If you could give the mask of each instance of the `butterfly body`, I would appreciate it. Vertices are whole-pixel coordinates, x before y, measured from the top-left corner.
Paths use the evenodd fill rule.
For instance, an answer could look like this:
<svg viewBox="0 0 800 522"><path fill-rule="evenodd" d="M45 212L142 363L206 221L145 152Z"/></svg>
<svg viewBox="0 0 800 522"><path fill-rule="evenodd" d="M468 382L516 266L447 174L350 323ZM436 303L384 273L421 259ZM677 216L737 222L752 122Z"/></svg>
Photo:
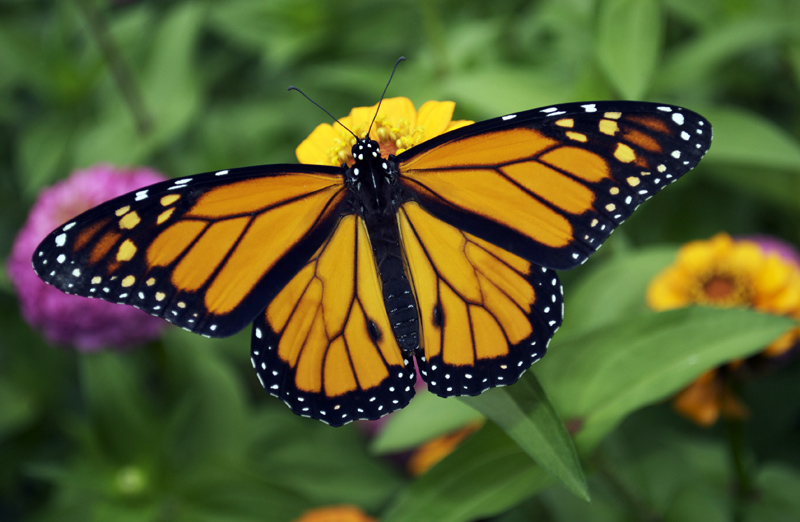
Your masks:
<svg viewBox="0 0 800 522"><path fill-rule="evenodd" d="M352 195L354 212L363 218L381 279L384 302L392 327L392 332L403 352L414 352L419 346L417 315L413 293L405 273L402 250L397 222L397 211L400 204L409 197L401 193L402 188L397 181L397 164L393 155L383 159L378 142L360 138L352 148L354 163L345 173L346 184ZM372 336L383 335L373 323L370 327Z"/></svg>
<svg viewBox="0 0 800 522"><path fill-rule="evenodd" d="M39 277L66 292L132 305L189 330L209 336L228 336L252 322L251 359L262 386L296 412L337 426L358 419L374 419L404 406L413 398L417 366L430 391L441 396L476 395L491 387L512 384L545 352L563 317L563 291L554 270L581 265L642 202L696 166L711 144L711 126L701 116L680 107L636 102L594 102L557 105L508 115L450 131L394 156L383 157L376 143L364 138L353 147L353 166L271 165L219 171L161 183L112 200L75 218L46 237L32 258Z"/></svg>

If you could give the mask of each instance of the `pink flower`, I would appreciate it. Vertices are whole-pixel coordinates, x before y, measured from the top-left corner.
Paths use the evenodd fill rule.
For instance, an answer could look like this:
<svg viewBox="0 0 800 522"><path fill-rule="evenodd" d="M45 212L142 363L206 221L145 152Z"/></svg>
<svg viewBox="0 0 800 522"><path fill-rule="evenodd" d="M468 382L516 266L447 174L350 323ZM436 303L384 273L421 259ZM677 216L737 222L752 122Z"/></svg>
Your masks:
<svg viewBox="0 0 800 522"><path fill-rule="evenodd" d="M41 192L16 238L7 262L7 272L18 293L23 317L32 327L41 331L48 340L56 344L71 345L81 350L94 350L106 347L124 348L142 343L157 337L166 323L135 308L66 294L42 282L33 271L31 257L39 243L55 228L86 210L115 197L164 180L164 176L148 168L123 169L108 165L97 165L74 173L67 179Z"/></svg>
<svg viewBox="0 0 800 522"><path fill-rule="evenodd" d="M793 245L773 236L763 235L745 235L736 237L737 240L748 240L758 244L763 251L768 254L775 253L785 260L794 264L800 267L800 255Z"/></svg>

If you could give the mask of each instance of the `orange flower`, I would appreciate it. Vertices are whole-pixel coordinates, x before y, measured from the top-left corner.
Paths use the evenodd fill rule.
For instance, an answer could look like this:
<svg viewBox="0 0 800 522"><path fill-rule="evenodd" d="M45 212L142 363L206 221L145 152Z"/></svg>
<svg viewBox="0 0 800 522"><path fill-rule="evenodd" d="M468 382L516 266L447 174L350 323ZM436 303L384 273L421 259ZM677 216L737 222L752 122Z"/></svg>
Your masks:
<svg viewBox="0 0 800 522"><path fill-rule="evenodd" d="M777 248L788 250L785 246L775 247L776 241L735 240L725 233L720 233L709 240L689 242L679 250L675 263L656 276L647 289L647 304L655 310L661 311L695 304L723 307L749 307L769 313L791 316L800 319L800 267L795 260L779 254ZM731 389L727 380L744 361L733 361L723 368L706 373L675 397L674 406L683 415L702 425L712 425L721 414L731 418L745 418L748 411ZM772 342L759 356L776 357L785 353L796 345L800 336L800 328L792 328Z"/></svg>
<svg viewBox="0 0 800 522"><path fill-rule="evenodd" d="M705 373L692 383L685 389L676 395L673 401L673 406L679 413L700 425L705 426L712 426L721 414L726 418L735 419L745 419L750 415L747 408L732 390L722 374L719 370L713 370Z"/></svg>
<svg viewBox="0 0 800 522"><path fill-rule="evenodd" d="M347 505L341 505L339 506L331 506L311 509L303 513L295 522L377 522L377 520L365 514L362 510L355 506Z"/></svg>
<svg viewBox="0 0 800 522"><path fill-rule="evenodd" d="M377 104L370 107L359 107L352 109L349 115L339 119L340 124L321 124L296 148L296 156L301 163L340 166L345 164L353 165L351 150L356 140L343 126L349 129L358 137L365 137L374 117L375 119L370 132L370 138L378 142L383 156L396 155L422 142L444 133L474 123L466 120L451 121L455 106L453 102L427 101L417 111L410 99L403 97L383 99L376 118Z"/></svg>
<svg viewBox="0 0 800 522"><path fill-rule="evenodd" d="M456 449L460 443L481 426L483 422L477 422L468 425L456 432L433 439L422 445L415 450L410 457L407 464L407 469L412 476L419 476L425 473L432 467Z"/></svg>

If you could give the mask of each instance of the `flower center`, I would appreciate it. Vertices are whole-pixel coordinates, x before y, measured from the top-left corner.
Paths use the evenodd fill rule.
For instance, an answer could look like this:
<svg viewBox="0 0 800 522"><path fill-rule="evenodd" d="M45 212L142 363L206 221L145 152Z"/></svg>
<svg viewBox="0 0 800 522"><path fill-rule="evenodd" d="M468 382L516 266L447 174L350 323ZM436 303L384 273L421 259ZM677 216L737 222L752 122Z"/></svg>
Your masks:
<svg viewBox="0 0 800 522"><path fill-rule="evenodd" d="M735 290L735 285L733 281L725 277L714 276L704 284L704 292L709 299L716 300L722 300L728 298Z"/></svg>
<svg viewBox="0 0 800 522"><path fill-rule="evenodd" d="M410 122L403 119L395 124L388 117L379 115L375 120L369 136L379 144L382 158L387 158L391 155L397 155L418 144L422 141L424 134L424 127L418 127L412 128ZM332 165L337 166L345 165L352 166L354 162L351 150L355 142L355 138L342 129L341 137L336 139L334 145L327 151ZM362 138L366 137L368 124L364 124L353 130L354 134Z"/></svg>
<svg viewBox="0 0 800 522"><path fill-rule="evenodd" d="M711 272L704 277L700 278L699 287L696 291L698 302L722 306L729 306L746 305L750 304L752 293L747 283L746 278L741 275L721 272Z"/></svg>

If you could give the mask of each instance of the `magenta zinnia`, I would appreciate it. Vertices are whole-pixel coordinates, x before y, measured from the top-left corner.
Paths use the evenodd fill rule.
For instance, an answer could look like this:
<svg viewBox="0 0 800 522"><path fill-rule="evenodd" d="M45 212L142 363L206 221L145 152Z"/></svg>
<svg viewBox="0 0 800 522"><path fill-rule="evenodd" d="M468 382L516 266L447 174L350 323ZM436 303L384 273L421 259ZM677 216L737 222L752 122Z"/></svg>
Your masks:
<svg viewBox="0 0 800 522"><path fill-rule="evenodd" d="M49 341L61 345L70 345L82 350L92 350L108 347L122 348L142 343L158 336L165 322L132 307L65 294L41 281L32 269L31 257L41 240L54 229L86 210L115 197L166 179L160 174L148 168L122 169L107 165L99 165L83 170L77 171L64 181L41 191L14 243L7 265L7 272L18 293L23 317L33 328L40 330Z"/></svg>

